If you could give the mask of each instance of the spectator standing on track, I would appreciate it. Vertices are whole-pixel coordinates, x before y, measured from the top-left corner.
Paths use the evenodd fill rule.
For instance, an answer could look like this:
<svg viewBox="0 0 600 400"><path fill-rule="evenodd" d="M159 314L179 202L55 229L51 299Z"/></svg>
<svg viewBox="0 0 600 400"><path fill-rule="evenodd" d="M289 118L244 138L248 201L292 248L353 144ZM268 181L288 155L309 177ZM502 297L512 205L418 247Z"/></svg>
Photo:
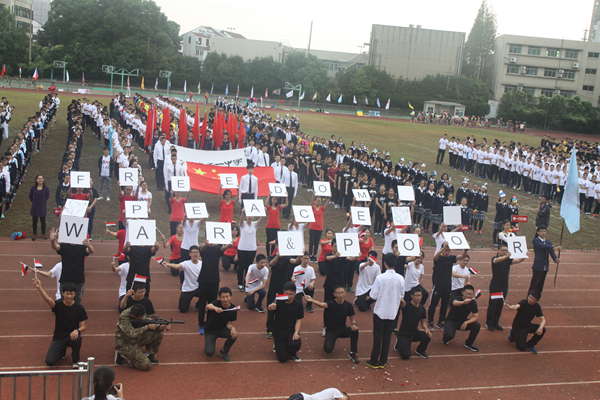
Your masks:
<svg viewBox="0 0 600 400"><path fill-rule="evenodd" d="M37 237L37 224L38 218L40 219L42 236L42 239L47 239L46 234L46 226L47 204L50 194L49 188L44 184L44 178L40 173L36 177L36 184L32 186L29 193L29 197L31 204L30 214L32 217L32 221L33 234L32 239L34 242Z"/></svg>
<svg viewBox="0 0 600 400"><path fill-rule="evenodd" d="M523 351L526 349L535 354L537 354L535 346L543 337L546 331L545 325L546 321L543 315L541 306L539 304L539 300L542 295L537 292L531 292L526 300L522 300L518 304L510 306L508 303L504 303L506 308L512 310L518 310L512 324L512 328L508 337L509 341L515 343L518 350ZM532 320L536 317L540 319L540 324L533 324ZM527 339L529 332L534 334L528 342Z"/></svg>
<svg viewBox="0 0 600 400"><path fill-rule="evenodd" d="M474 287L470 285L466 285L462 291L463 300L455 299L452 301L452 305L447 317L442 340L442 344L447 345L455 336L456 330L469 331L469 335L465 342L464 347L477 353L479 350L474 344L480 330L480 324L477 322L478 318L478 308L475 299L475 291ZM468 317L472 314L471 318Z"/></svg>
<svg viewBox="0 0 600 400"><path fill-rule="evenodd" d="M547 229L549 225L552 205L548 202L548 198L546 195L542 195L540 199L540 203L536 217L536 228L543 226Z"/></svg>
<svg viewBox="0 0 600 400"><path fill-rule="evenodd" d="M274 312L274 320L273 335L274 343L273 350L276 354L278 360L282 363L287 362L290 358L296 362L302 362L297 354L301 346L300 330L303 317L303 307L301 303L294 300L296 288L294 282L285 282L283 289L283 296L287 295L287 299L276 300L268 306L269 311Z"/></svg>
<svg viewBox="0 0 600 400"><path fill-rule="evenodd" d="M205 345L204 352L208 357L212 357L215 352L216 340L219 338L226 338L223 348L219 351L219 355L226 362L230 361L229 351L237 339L237 330L233 327L232 322L237 320L237 307L231 303L232 292L230 288L226 287L221 287L218 293L218 299L210 303L206 306L207 314L207 322L205 328Z"/></svg>
<svg viewBox="0 0 600 400"><path fill-rule="evenodd" d="M428 330L426 313L425 308L422 304L422 291L421 286L415 286L410 292L410 301L405 301L401 310L402 316L402 320L395 344L394 349L400 353L401 358L405 360L410 358L410 349L413 342L421 342L414 353L425 359L429 358L426 351L432 335ZM423 330L418 330L420 325Z"/></svg>
<svg viewBox="0 0 600 400"><path fill-rule="evenodd" d="M71 356L72 366L74 369L78 368L78 364L80 357L80 350L82 342L81 336L81 332L86 330L86 326L85 321L88 319L84 307L74 301L77 292L75 283L67 282L62 285L62 296L63 300L56 301L49 297L43 288L39 279L35 278L33 284L38 290L43 300L51 307L52 311L55 315L55 327L52 341L49 348L45 361L48 366L54 366L65 356L67 347L71 347L72 352Z"/></svg>

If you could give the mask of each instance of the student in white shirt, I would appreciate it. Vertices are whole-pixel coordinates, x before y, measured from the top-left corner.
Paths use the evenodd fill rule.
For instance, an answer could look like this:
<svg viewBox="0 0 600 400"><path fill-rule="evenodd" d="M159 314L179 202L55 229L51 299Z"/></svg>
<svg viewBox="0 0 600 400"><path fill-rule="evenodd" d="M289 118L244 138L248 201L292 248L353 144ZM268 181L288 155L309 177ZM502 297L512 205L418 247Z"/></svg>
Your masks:
<svg viewBox="0 0 600 400"><path fill-rule="evenodd" d="M309 253L305 251L300 264L294 268L291 280L296 284L296 293L295 300L302 302L302 298L306 295L310 296L314 296L314 286L316 279L316 275L313 267L309 265L310 259ZM314 311L312 307L312 302L307 301L306 309L310 314Z"/></svg>
<svg viewBox="0 0 600 400"><path fill-rule="evenodd" d="M457 264L452 267L452 276L451 297L457 297L462 298L462 290L466 284L470 284L470 272L467 266L470 256L466 255L467 256L459 260Z"/></svg>
<svg viewBox="0 0 600 400"><path fill-rule="evenodd" d="M437 153L436 165L441 165L443 161L445 153L445 151L448 145L447 134L443 134L445 135L439 140L438 155Z"/></svg>
<svg viewBox="0 0 600 400"><path fill-rule="evenodd" d="M55 265L50 271L46 272L39 269L35 268L36 272L41 275L50 278L55 278L57 283L57 291L55 295L56 300L60 300L62 296L60 292L60 280L62 269L62 262L60 262L56 264Z"/></svg>
<svg viewBox="0 0 600 400"><path fill-rule="evenodd" d="M269 269L267 267L267 260L265 254L259 254L256 258L256 263L249 266L245 279L245 290L246 294L245 301L249 310L255 310L263 314L265 311L262 307L262 302L266 295L266 290L265 288L269 273ZM258 295L258 299L254 298L257 293Z"/></svg>
<svg viewBox="0 0 600 400"><path fill-rule="evenodd" d="M178 264L170 263L163 261L162 265L167 268L183 271L184 276L184 280L181 288L181 292L179 300L179 311L182 313L186 313L189 309L193 297L200 297L199 288L198 277L202 268L202 263L200 253L199 245L194 245L189 248L189 254L191 259Z"/></svg>
<svg viewBox="0 0 600 400"><path fill-rule="evenodd" d="M250 265L254 260L256 256L257 246L256 237L256 233L263 218L261 216L257 221L253 221L253 217L246 216L244 207L242 208L240 218L240 238L238 244L238 274L237 278L238 282L238 291L244 291L244 278Z"/></svg>
<svg viewBox="0 0 600 400"><path fill-rule="evenodd" d="M359 275L356 288L356 295L354 303L361 312L372 311L371 304L375 303L375 300L369 297L370 291L376 278L381 274L381 268L373 259L377 259L377 251L369 251L366 262L359 265Z"/></svg>
<svg viewBox="0 0 600 400"><path fill-rule="evenodd" d="M239 186L238 195L238 200L239 204L243 206L243 199L257 200L258 196L258 178L253 175L254 169L254 163L248 163L246 168L248 173L241 177Z"/></svg>
<svg viewBox="0 0 600 400"><path fill-rule="evenodd" d="M125 262L121 264L117 267L113 259L111 265L113 272L116 272L120 277L119 295L118 312L122 312L123 310L120 305L122 300L125 296L127 292L127 288L126 287L127 283L126 281L129 269L129 262ZM124 260L124 254L123 257Z"/></svg>
<svg viewBox="0 0 600 400"><path fill-rule="evenodd" d="M404 287L405 295L404 299L406 303L411 300L410 292L413 288L417 287L421 290L422 296L420 304L424 306L429 296L429 294L425 289L420 282L420 278L424 273L423 258L424 260L424 253L425 252L421 251L419 256L416 257L415 261L408 263L406 267L405 274L405 285Z"/></svg>

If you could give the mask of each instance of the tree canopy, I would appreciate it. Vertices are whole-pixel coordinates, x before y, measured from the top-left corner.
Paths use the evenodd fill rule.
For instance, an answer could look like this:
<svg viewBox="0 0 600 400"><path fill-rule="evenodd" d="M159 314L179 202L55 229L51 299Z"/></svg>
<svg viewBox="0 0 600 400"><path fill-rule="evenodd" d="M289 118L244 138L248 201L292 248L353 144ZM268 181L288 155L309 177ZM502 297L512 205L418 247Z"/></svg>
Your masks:
<svg viewBox="0 0 600 400"><path fill-rule="evenodd" d="M483 0L477 14L465 45L464 57L462 71L463 75L477 79L482 79L483 72L491 54L493 54L497 29L496 16L492 8L488 5L486 0Z"/></svg>
<svg viewBox="0 0 600 400"><path fill-rule="evenodd" d="M28 39L26 29L22 28L16 28L15 19L6 6L0 9L0 34L2 38L0 41L0 54L2 59L2 63L6 65L7 75L18 76L18 69L20 65L25 65L28 61Z"/></svg>

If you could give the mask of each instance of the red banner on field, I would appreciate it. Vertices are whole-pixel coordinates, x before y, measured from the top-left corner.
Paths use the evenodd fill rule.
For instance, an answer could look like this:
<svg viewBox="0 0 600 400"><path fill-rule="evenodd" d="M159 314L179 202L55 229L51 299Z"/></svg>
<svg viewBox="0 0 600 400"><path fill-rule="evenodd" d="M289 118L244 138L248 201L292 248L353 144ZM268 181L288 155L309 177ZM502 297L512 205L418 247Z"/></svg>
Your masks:
<svg viewBox="0 0 600 400"><path fill-rule="evenodd" d="M241 177L247 174L246 167L226 167L187 162L187 173L190 179L190 185L192 189L207 193L219 194L220 184L220 174L230 174L235 173L240 183ZM258 179L258 196L264 197L269 195L269 183L275 183L274 172L272 167L255 167L253 173ZM233 195L237 195L237 189L230 189Z"/></svg>
<svg viewBox="0 0 600 400"><path fill-rule="evenodd" d="M528 216L514 215L512 215L511 218L511 222L521 222L525 223L528 222Z"/></svg>

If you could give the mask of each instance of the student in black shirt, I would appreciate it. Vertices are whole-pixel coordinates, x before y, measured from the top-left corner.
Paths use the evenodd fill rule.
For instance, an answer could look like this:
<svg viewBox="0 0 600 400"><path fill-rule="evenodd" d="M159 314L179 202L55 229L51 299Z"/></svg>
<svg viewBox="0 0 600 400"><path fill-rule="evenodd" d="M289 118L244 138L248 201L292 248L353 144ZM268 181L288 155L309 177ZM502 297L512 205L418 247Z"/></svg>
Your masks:
<svg viewBox="0 0 600 400"><path fill-rule="evenodd" d="M487 313L486 324L487 329L491 331L497 330L502 331L503 329L499 322L504 304L506 300L509 286L509 278L511 265L517 264L522 262L526 259L511 259L508 249L506 244L501 244L496 257L492 257L492 277L489 288L490 295L493 293L502 293L503 298L499 299L493 299L490 297Z"/></svg>
<svg viewBox="0 0 600 400"><path fill-rule="evenodd" d="M153 315L155 312L153 305L149 298L145 297L146 290L145 287L145 283L137 281L138 282L134 282L133 287L127 291L126 295L122 299L120 303L120 309L124 310L129 308L136 304L140 304L144 306L147 315Z"/></svg>
<svg viewBox="0 0 600 400"><path fill-rule="evenodd" d="M219 299L212 302L206 306L207 314L207 321L205 327L205 345L204 352L208 357L212 357L215 352L215 347L217 338L226 338L223 348L219 351L219 356L223 358L226 362L230 361L229 351L237 339L237 330L233 327L232 322L237 320L237 315L236 306L231 303L232 292L230 288L226 287L219 288L218 297Z"/></svg>
<svg viewBox="0 0 600 400"><path fill-rule="evenodd" d="M441 330L444 330L444 322L450 297L452 282L452 269L456 262L467 256L467 250L463 250L462 254L458 256L450 255L450 249L448 246L448 242L444 242L441 248L434 256L434 286L432 290L430 305L428 310L429 332L434 330L433 322L435 314L435 310L441 299L440 312L436 327Z"/></svg>
<svg viewBox="0 0 600 400"><path fill-rule="evenodd" d="M357 348L359 333L358 326L354 317L355 315L354 307L349 302L344 300L346 292L343 286L336 286L334 289L335 300L331 300L323 303L315 300L310 296L306 296L308 301L312 301L316 305L324 309L324 318L326 330L326 334L324 344L324 351L329 354L334 350L335 344L338 338L350 338L351 345L351 349L348 355L352 362L358 364L360 361L357 355ZM346 321L349 317L351 322L351 327L346 326Z"/></svg>
<svg viewBox="0 0 600 400"><path fill-rule="evenodd" d="M266 303L270 304L274 302L277 294L282 294L283 292L285 283L290 281L295 266L300 264L302 260L302 257L293 258L289 256L280 256L277 245L277 240L270 243L275 246L276 254L269 263L271 268ZM274 315L273 312L268 311L266 328L267 332L266 338L273 338Z"/></svg>
<svg viewBox="0 0 600 400"><path fill-rule="evenodd" d="M514 342L518 350L523 351L526 349L535 354L537 354L535 346L542 338L546 331L545 325L546 321L543 315L541 306L538 303L541 296L540 292L531 292L526 300L522 300L518 304L510 306L508 303L504 303L506 308L512 310L518 310L512 324L512 328L508 337L510 342ZM536 317L540 319L540 324L533 324L532 320ZM527 339L529 332L534 334L528 342Z"/></svg>
<svg viewBox="0 0 600 400"><path fill-rule="evenodd" d="M426 359L428 358L426 351L432 335L427 329L427 321L426 312L424 306L420 304L423 293L419 286L413 288L410 292L411 301L405 303L401 310L402 314L402 321L397 336L396 343L394 349L400 353L401 358L405 360L410 358L410 350L412 342L421 342L414 353ZM423 330L418 330L420 325Z"/></svg>
<svg viewBox="0 0 600 400"><path fill-rule="evenodd" d="M126 281L127 283L127 287L131 288L133 284L136 275L140 275L146 277L145 297L149 297L150 287L150 259L155 255L159 248L158 242L154 242L154 246L132 246L128 240L123 247L123 253L129 257L130 265Z"/></svg>
<svg viewBox="0 0 600 400"><path fill-rule="evenodd" d="M474 342L480 330L480 324L477 322L478 318L478 308L475 299L475 288L471 285L465 285L462 291L463 295L463 300L453 300L451 309L447 316L443 334L442 343L446 345L454 338L457 330L470 331L468 338L465 342L464 347L475 352L479 352L478 348L474 346ZM468 317L472 314L471 318Z"/></svg>
<svg viewBox="0 0 600 400"><path fill-rule="evenodd" d="M301 359L296 355L301 346L300 330L301 328L301 321L303 317L303 304L294 300L295 297L296 287L293 282L285 282L283 289L283 295L288 295L287 299L273 302L268 306L268 310L274 312L274 322L273 333L274 345L273 350L276 354L278 360L282 363L287 362L290 358L296 362L301 362Z"/></svg>
<svg viewBox="0 0 600 400"><path fill-rule="evenodd" d="M52 311L55 315L55 327L53 337L45 361L48 366L54 366L65 356L67 347L71 347L72 352L71 356L72 366L74 369L78 368L78 364L80 357L80 350L82 342L81 332L85 331L87 316L84 307L74 301L76 294L76 285L71 282L67 282L61 285L62 300L54 301L44 290L39 279L35 278L33 284L38 290L42 298L52 309Z"/></svg>
<svg viewBox="0 0 600 400"><path fill-rule="evenodd" d="M216 300L218 295L220 278L219 267L220 258L224 251L232 245L229 244L225 246L211 244L206 241L199 250L194 246L190 246L190 254L195 251L199 251L201 255L202 267L198 276L198 301L196 305L198 309L203 310L207 303L210 303ZM203 334L205 326L204 312L198 312L199 334Z"/></svg>

